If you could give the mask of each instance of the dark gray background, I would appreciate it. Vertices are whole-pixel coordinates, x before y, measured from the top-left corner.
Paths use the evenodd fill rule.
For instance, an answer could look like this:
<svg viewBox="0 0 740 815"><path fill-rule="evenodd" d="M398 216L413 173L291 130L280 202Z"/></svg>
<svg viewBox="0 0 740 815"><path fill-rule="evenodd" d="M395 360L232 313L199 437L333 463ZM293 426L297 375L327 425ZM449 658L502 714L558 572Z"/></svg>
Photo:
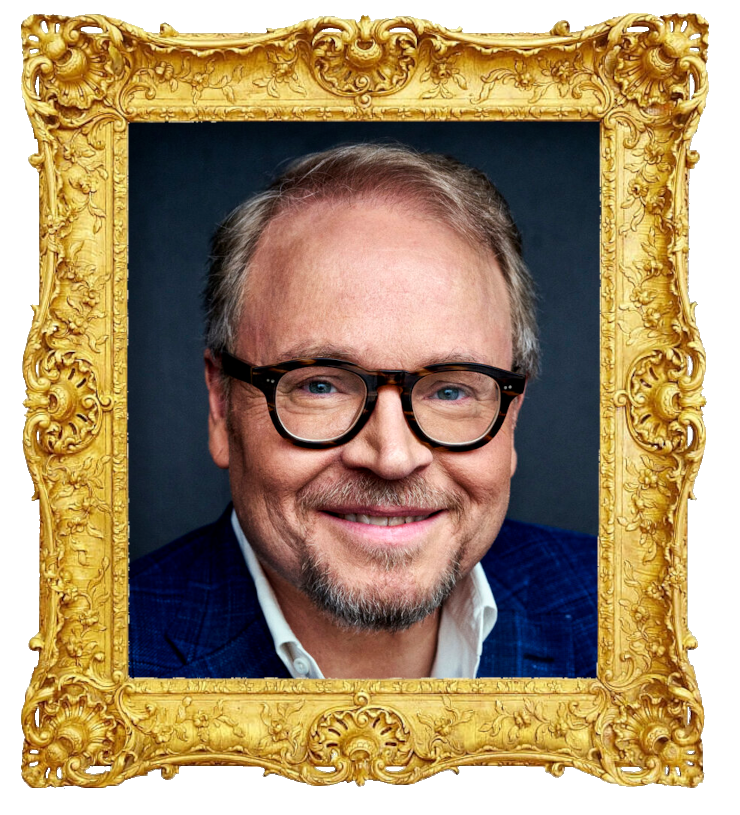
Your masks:
<svg viewBox="0 0 740 815"><path fill-rule="evenodd" d="M524 255L538 286L544 369L539 379L529 384L516 435L519 465L513 481L509 517L596 534L598 519L599 281L599 123L481 122L449 123L348 123L242 122L238 123L130 124L129 265L129 444L130 551L132 559L216 518L230 499L228 476L211 462L207 447L207 394L203 378L201 294L212 231L233 208L269 181L279 164L303 154L354 141L395 140L426 150L449 154L486 172L506 197L524 238Z"/></svg>

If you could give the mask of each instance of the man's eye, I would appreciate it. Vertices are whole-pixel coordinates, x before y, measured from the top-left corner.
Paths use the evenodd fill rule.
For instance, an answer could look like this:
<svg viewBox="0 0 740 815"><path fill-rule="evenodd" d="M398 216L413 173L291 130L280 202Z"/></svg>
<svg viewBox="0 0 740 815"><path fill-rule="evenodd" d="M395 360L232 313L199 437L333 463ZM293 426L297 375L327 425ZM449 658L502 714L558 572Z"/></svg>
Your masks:
<svg viewBox="0 0 740 815"><path fill-rule="evenodd" d="M325 395L337 392L337 390L334 385L326 381L316 380L315 381L311 381L305 384L304 387L309 393L319 395Z"/></svg>
<svg viewBox="0 0 740 815"><path fill-rule="evenodd" d="M456 401L464 398L467 394L461 387L445 386L438 389L432 393L432 398L435 399L449 401Z"/></svg>

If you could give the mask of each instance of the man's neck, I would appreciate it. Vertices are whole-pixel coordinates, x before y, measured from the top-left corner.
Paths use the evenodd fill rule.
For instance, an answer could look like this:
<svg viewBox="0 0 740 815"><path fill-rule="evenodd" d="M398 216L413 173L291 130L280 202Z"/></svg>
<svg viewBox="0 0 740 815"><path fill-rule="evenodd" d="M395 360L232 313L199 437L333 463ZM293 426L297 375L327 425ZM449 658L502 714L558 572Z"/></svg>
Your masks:
<svg viewBox="0 0 740 815"><path fill-rule="evenodd" d="M272 587L286 621L304 648L315 659L325 678L379 678L402 677L410 678L430 676L436 652L440 615L439 609L420 622L400 632L356 630L339 624L326 612L318 612L312 601L302 592L286 581L263 562L264 572Z"/></svg>

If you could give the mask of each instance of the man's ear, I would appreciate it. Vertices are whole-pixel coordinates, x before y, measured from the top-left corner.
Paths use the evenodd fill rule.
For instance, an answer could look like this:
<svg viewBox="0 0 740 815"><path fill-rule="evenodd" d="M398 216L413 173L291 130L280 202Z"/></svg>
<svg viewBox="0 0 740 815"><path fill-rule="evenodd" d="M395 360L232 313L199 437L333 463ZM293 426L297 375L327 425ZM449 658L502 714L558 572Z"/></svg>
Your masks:
<svg viewBox="0 0 740 815"><path fill-rule="evenodd" d="M511 421L511 460L510 477L513 477L516 471L518 460L515 444L515 430L521 405L523 401L526 390L526 383L525 386L525 391L512 402L507 414L507 421Z"/></svg>
<svg viewBox="0 0 740 815"><path fill-rule="evenodd" d="M205 379L209 394L209 416L208 420L209 440L209 450L214 461L220 468L227 469L229 464L228 413L228 397L226 392L224 376L220 365L208 348L204 353L205 371Z"/></svg>

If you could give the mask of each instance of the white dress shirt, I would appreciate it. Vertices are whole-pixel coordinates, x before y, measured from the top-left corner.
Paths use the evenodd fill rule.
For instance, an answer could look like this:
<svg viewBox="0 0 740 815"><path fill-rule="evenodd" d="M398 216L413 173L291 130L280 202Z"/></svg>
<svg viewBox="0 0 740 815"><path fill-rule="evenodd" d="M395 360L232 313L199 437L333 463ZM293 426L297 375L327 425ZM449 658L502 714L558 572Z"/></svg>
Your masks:
<svg viewBox="0 0 740 815"><path fill-rule="evenodd" d="M433 678L475 678L484 641L494 627L497 617L497 609L493 595L482 567L479 562L468 575L458 583L442 607L435 660L431 672ZM258 600L274 642L276 652L293 678L324 678L316 661L303 647L285 619L273 590L233 511L230 519L250 573L254 581Z"/></svg>

